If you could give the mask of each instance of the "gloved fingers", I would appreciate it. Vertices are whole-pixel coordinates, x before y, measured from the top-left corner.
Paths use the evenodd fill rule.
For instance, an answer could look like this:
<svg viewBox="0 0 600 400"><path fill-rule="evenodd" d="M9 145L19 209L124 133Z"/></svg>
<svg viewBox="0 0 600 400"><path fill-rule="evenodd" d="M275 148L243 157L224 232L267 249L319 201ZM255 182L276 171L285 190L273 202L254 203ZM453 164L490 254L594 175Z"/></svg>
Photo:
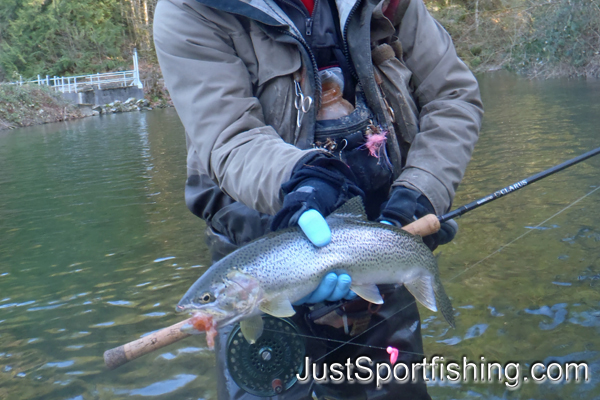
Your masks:
<svg viewBox="0 0 600 400"><path fill-rule="evenodd" d="M296 303L298 305L306 303L312 304L322 302L332 294L335 289L337 284L338 278L337 274L333 272L329 272L322 280L316 290L306 297Z"/></svg>
<svg viewBox="0 0 600 400"><path fill-rule="evenodd" d="M458 231L458 225L453 219L448 221L441 224L440 229L437 234L438 236L438 241L440 245L446 244L452 241Z"/></svg>
<svg viewBox="0 0 600 400"><path fill-rule="evenodd" d="M336 301L340 300L346 296L350 292L350 288L352 280L348 274L342 273L337 278L336 286L330 296L329 296L324 300L331 301Z"/></svg>
<svg viewBox="0 0 600 400"><path fill-rule="evenodd" d="M357 294L353 291L350 290L347 295L343 297L346 300L354 300L357 296Z"/></svg>
<svg viewBox="0 0 600 400"><path fill-rule="evenodd" d="M331 231L324 217L317 210L311 209L302 213L298 220L298 224L309 240L317 247L322 247L330 243L331 239Z"/></svg>

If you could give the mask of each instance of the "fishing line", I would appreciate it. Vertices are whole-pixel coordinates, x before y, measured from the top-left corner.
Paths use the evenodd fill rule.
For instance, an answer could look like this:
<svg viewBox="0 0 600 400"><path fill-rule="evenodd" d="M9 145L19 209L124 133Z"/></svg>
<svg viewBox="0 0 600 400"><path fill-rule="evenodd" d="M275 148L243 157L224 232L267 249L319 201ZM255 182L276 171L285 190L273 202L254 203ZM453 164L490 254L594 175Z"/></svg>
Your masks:
<svg viewBox="0 0 600 400"><path fill-rule="evenodd" d="M386 351L388 347L383 347L364 344L356 343L351 343L350 341L346 341L320 337L291 332L285 332L275 329L271 329L265 328L262 330L278 333L282 333L295 336L312 339L317 339L332 342L339 343L343 344L337 348L339 348L346 344L349 344L362 347L366 347L376 349L380 349ZM411 354L424 356L424 353L411 352L407 351L403 351L404 354ZM326 356L326 355L314 361L317 362L322 358Z"/></svg>
<svg viewBox="0 0 600 400"><path fill-rule="evenodd" d="M575 201L537 225L511 241L508 243L502 246L495 251L491 253L487 256L470 266L453 277L445 282L450 282L484 261L501 251L518 240L522 238L549 221L555 217L559 215L579 202L595 192L600 189L600 185L585 195L581 197Z"/></svg>
<svg viewBox="0 0 600 400"><path fill-rule="evenodd" d="M385 350L388 348L357 343L352 343L353 341L404 310L416 303L416 299L412 301L391 315L378 322L364 331L347 341L338 340L294 333L287 333L309 338L333 342L341 343L340 345L314 361L316 362L321 360L348 344L365 347ZM532 232L535 229L531 229L496 250L477 262L443 283L447 283L452 281L502 250ZM565 207L537 225L533 228L537 228L554 218L600 189L600 185L594 189ZM418 353L403 351L400 349L405 354L425 355L423 353ZM286 333L275 330L272 330L281 333Z"/></svg>
<svg viewBox="0 0 600 400"><path fill-rule="evenodd" d="M367 345L363 345L355 343L350 343L353 341L376 327L409 307L417 301L413 301L406 305L388 317L378 322L371 327L368 328L364 331L357 335L353 338L349 340L317 359L315 362L317 362L331 354L347 344L366 346ZM380 347L368 346L380 349L388 349L386 348ZM403 353L408 354L411 352L402 351ZM318 339L322 339L324 338L314 337ZM421 355L418 352L417 355Z"/></svg>

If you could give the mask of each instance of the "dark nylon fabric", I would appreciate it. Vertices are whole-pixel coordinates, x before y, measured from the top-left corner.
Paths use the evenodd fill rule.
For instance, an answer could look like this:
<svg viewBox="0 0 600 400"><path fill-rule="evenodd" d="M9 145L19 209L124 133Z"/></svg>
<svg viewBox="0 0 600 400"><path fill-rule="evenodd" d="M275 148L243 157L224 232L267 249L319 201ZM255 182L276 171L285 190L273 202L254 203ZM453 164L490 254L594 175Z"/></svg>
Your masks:
<svg viewBox="0 0 600 400"><path fill-rule="evenodd" d="M302 163L295 169L290 180L282 186L282 190L285 195L282 209L275 215L272 221L271 229L276 230L297 224L301 214L310 209L314 209L320 212L323 216L327 216L351 198L357 196L364 197L364 193L357 185L350 168L340 160L324 154L320 155L307 164Z"/></svg>
<svg viewBox="0 0 600 400"><path fill-rule="evenodd" d="M343 46L342 34L339 27L339 17L334 0L315 0L313 13L308 13L301 0L276 0L278 4L294 23L311 49L315 57L318 68L322 69L338 65L342 69L345 83L343 97L350 101L354 102L354 90L355 82L351 72L351 68L342 50Z"/></svg>

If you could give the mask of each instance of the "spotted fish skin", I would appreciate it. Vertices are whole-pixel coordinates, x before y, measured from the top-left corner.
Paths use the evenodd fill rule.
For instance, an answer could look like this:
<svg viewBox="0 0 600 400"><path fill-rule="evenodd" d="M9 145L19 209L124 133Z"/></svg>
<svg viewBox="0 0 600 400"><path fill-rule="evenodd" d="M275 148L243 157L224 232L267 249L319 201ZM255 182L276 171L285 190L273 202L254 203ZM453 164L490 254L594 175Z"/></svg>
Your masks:
<svg viewBox="0 0 600 400"><path fill-rule="evenodd" d="M290 228L271 233L244 246L216 263L194 283L179 303L178 309L187 311L218 309L224 314L236 312L244 315L222 317L221 320L231 321L260 314L260 310L270 312L263 305L274 299L278 302L294 303L315 290L325 275L330 272L347 272L352 278L352 289L361 295L359 288L382 284L404 284L423 305L434 311L440 310L450 325L454 326L453 309L441 283L436 259L420 238L394 226L368 221L359 198L355 198L327 218L331 231L331 243L323 247L315 247L297 227ZM236 292L232 287L257 288L254 298L243 297L243 288ZM227 298L232 302L247 302L244 309L238 308L234 310L223 302ZM202 302L202 296L208 293L211 301ZM229 295L219 297L229 286Z"/></svg>

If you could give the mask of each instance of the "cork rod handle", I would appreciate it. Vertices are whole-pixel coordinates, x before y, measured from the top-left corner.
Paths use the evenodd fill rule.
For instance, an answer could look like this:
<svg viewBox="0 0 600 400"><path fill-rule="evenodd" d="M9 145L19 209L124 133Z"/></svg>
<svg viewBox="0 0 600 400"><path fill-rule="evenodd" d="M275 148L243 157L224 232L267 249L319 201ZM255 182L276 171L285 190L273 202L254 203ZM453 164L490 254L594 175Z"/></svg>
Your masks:
<svg viewBox="0 0 600 400"><path fill-rule="evenodd" d="M439 220L437 216L433 214L429 214L408 225L402 227L402 229L414 235L419 235L423 237L436 233L440 230L440 224Z"/></svg>
<svg viewBox="0 0 600 400"><path fill-rule="evenodd" d="M105 351L104 356L105 365L111 370L139 357L190 336L190 334L181 332L181 327L190 321L188 319L148 335L144 337L121 346Z"/></svg>

